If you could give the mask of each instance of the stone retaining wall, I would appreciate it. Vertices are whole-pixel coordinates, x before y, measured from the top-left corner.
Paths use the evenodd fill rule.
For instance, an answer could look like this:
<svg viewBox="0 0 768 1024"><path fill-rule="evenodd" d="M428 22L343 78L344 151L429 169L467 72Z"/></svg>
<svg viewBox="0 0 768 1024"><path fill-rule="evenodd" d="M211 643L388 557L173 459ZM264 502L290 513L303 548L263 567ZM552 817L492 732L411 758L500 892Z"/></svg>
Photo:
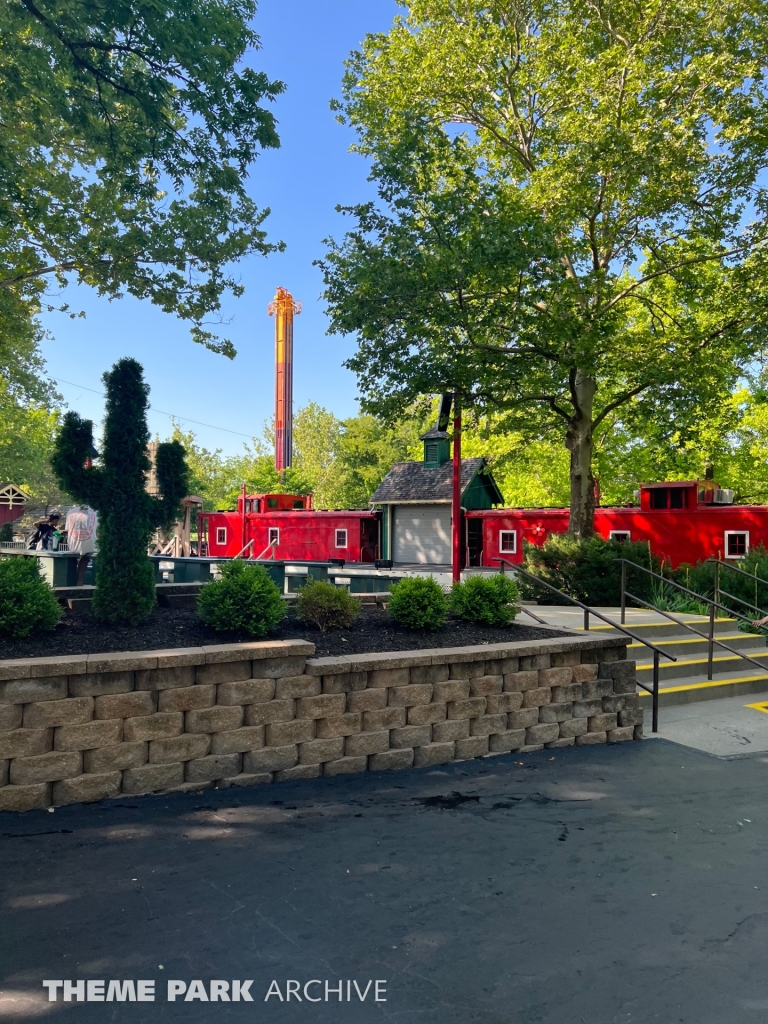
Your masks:
<svg viewBox="0 0 768 1024"><path fill-rule="evenodd" d="M490 754L639 739L642 734L642 715L636 694L635 663L626 660L626 639L574 637L487 646L313 659L314 645L302 641L268 642L178 650L0 661L0 810L17 811L130 795L275 782L361 772L432 766Z"/></svg>

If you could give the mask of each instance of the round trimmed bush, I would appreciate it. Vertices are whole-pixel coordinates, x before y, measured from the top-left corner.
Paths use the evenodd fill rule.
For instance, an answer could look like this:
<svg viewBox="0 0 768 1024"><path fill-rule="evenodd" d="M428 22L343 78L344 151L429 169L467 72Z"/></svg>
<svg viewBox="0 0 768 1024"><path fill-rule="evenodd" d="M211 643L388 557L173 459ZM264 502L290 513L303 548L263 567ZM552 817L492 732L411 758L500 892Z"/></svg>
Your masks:
<svg viewBox="0 0 768 1024"><path fill-rule="evenodd" d="M360 601L350 595L345 587L318 580L307 584L299 590L296 603L298 617L316 626L323 632L330 630L346 628L353 624L360 612Z"/></svg>
<svg viewBox="0 0 768 1024"><path fill-rule="evenodd" d="M7 557L0 559L0 634L15 640L22 639L36 630L52 630L61 618L62 610L53 591L42 575L36 557Z"/></svg>
<svg viewBox="0 0 768 1024"><path fill-rule="evenodd" d="M256 638L263 638L278 625L285 615L285 605L278 588L262 566L247 563L239 558L221 565L221 578L204 585L198 597L198 612L203 622L218 631L242 631Z"/></svg>
<svg viewBox="0 0 768 1024"><path fill-rule="evenodd" d="M389 614L400 625L410 629L422 629L433 630L442 627L447 616L448 606L446 597L442 589L432 576L427 577L406 577L392 586L388 608Z"/></svg>
<svg viewBox="0 0 768 1024"><path fill-rule="evenodd" d="M508 625L515 618L517 611L515 604L519 597L519 590L515 581L507 574L499 573L492 576L471 576L467 580L455 583L451 593L451 610L462 619L475 624L495 627Z"/></svg>

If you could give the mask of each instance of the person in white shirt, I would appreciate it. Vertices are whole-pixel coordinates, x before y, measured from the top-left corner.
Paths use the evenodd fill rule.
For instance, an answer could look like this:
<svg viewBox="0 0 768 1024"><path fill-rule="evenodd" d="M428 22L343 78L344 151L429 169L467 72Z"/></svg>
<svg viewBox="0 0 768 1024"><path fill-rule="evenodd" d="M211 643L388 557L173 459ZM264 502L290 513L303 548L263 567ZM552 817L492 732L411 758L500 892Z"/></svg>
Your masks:
<svg viewBox="0 0 768 1024"><path fill-rule="evenodd" d="M66 520L67 544L69 552L80 554L77 571L77 586L81 586L90 557L97 549L96 540L98 520L96 512L88 506L80 506L72 509L68 512Z"/></svg>

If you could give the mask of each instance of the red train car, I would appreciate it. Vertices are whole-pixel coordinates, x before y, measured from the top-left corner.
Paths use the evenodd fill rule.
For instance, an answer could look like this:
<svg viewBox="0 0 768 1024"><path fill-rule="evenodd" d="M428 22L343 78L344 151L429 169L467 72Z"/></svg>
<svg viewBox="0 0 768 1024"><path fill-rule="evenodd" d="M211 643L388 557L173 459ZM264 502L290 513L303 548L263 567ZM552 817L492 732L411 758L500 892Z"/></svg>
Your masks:
<svg viewBox="0 0 768 1024"><path fill-rule="evenodd" d="M370 510L321 511L312 509L311 496L280 495L245 495L238 500L238 510L204 513L200 517L200 532L203 550L211 557L233 558L239 556L297 561L326 561L331 558L354 562L371 563L380 557L380 513Z"/></svg>
<svg viewBox="0 0 768 1024"><path fill-rule="evenodd" d="M752 547L762 544L768 547L768 506L734 505L732 492L720 489L711 481L676 481L642 486L639 492L639 505L620 507L597 507L595 515L595 530L603 538L648 542L654 553L675 567L682 563L693 563L711 557L732 560L743 558ZM550 534L566 532L568 524L568 510L563 508L501 509L467 512L465 527L467 562L471 565L496 566L500 557L514 563L523 562L523 541L541 545Z"/></svg>

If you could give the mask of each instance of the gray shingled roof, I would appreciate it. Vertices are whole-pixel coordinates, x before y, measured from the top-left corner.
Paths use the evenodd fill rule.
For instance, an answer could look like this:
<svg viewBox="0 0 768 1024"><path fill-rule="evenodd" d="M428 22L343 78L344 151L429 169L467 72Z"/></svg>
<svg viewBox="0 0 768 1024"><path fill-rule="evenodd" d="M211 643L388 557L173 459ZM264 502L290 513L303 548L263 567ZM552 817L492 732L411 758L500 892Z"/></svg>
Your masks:
<svg viewBox="0 0 768 1024"><path fill-rule="evenodd" d="M451 460L438 467L429 467L420 462L408 462L395 464L370 499L371 504L387 504L415 502L450 502L452 497L453 464ZM486 461L482 458L462 459L461 478L462 495L476 475L484 469Z"/></svg>

